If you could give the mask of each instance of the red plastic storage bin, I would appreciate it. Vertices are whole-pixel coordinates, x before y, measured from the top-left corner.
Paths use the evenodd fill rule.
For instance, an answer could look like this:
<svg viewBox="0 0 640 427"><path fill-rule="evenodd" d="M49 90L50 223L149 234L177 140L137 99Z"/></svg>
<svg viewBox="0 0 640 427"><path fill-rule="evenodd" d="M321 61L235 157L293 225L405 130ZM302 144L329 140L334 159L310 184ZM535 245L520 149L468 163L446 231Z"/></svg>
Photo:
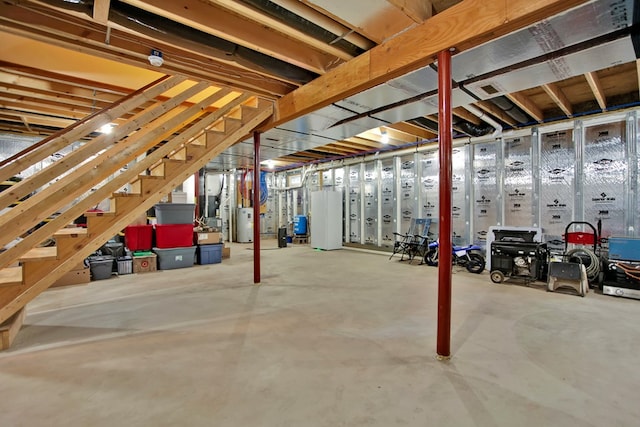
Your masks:
<svg viewBox="0 0 640 427"><path fill-rule="evenodd" d="M151 250L152 246L153 225L130 225L125 228L125 246L131 251Z"/></svg>
<svg viewBox="0 0 640 427"><path fill-rule="evenodd" d="M165 249L183 247L189 247L193 246L193 226L190 222L189 224L155 224L155 237L156 243L155 247Z"/></svg>

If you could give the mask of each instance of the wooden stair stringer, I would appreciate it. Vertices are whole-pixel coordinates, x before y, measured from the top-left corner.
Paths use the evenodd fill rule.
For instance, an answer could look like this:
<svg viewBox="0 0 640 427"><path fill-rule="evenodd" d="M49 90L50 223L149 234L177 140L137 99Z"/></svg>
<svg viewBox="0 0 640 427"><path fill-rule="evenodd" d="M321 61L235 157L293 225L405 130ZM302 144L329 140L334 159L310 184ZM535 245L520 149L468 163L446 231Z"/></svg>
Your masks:
<svg viewBox="0 0 640 427"><path fill-rule="evenodd" d="M128 225L142 213L158 202L164 193L170 191L209 162L213 158L255 129L273 114L273 104L265 101L260 104L260 108L246 108L239 126L232 126L225 138L206 148L199 157L193 157L178 163L171 173L161 179L149 179L149 183L157 186L156 193L137 196L113 194L116 201L114 215L102 216L100 221L91 225L86 234L76 236L73 244L65 246L65 250L59 250L58 259L37 263L27 266L29 273L27 278L35 283L26 283L16 290L11 287L13 294L17 293L11 301L5 302L0 298L0 323L4 322L50 286L63 275L75 267L116 233Z"/></svg>

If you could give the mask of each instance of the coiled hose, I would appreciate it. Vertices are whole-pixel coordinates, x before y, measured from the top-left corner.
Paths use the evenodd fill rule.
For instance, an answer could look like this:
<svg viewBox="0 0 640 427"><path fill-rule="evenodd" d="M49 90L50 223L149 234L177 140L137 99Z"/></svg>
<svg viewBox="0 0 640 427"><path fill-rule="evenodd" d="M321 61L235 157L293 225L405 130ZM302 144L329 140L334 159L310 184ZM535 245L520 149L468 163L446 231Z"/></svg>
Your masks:
<svg viewBox="0 0 640 427"><path fill-rule="evenodd" d="M565 255L566 259L571 263L572 258L580 261L578 262L586 266L585 268L588 280L591 282L595 280L599 277L600 271L600 261L597 255L591 250L584 248L577 248L567 252ZM584 254L588 257L590 262L587 264L583 263L583 258L576 255Z"/></svg>

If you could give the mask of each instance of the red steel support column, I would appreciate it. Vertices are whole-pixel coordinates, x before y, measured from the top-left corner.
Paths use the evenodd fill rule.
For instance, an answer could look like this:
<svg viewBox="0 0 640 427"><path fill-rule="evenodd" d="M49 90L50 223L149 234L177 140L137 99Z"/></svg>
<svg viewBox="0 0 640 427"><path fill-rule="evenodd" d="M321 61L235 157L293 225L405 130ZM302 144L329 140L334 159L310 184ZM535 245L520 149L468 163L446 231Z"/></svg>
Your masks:
<svg viewBox="0 0 640 427"><path fill-rule="evenodd" d="M441 359L448 359L450 355L451 298L452 264L452 224L451 205L452 177L452 119L451 96L452 91L451 74L451 51L441 51L438 55L438 79L439 121L438 125L439 133L439 249L438 276L438 313L437 336L437 356Z"/></svg>
<svg viewBox="0 0 640 427"><path fill-rule="evenodd" d="M260 284L260 199L260 136L259 132L254 132L253 136L254 144L254 173L252 187L253 185L253 236L254 258L254 284Z"/></svg>

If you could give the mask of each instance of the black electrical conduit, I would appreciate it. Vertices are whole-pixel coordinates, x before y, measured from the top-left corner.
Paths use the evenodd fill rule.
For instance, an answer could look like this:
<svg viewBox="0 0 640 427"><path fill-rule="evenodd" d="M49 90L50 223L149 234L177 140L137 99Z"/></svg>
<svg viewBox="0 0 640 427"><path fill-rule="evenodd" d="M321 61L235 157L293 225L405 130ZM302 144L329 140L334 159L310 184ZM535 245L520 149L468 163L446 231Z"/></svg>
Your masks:
<svg viewBox="0 0 640 427"><path fill-rule="evenodd" d="M509 66L504 67L470 78L460 82L452 82L452 88L459 88L477 100L482 100L478 96L468 90L465 86L466 85L501 75L513 71L556 59L623 38L630 36L634 42L634 48L637 41L636 54L636 58L640 57L640 25L634 15L634 23L631 27L626 27L592 39L559 49L559 50L541 55ZM366 117L372 117L376 114L381 112L424 99L437 94L437 88L406 99L373 109L367 112L357 114L351 117L348 117L335 123L333 127Z"/></svg>
<svg viewBox="0 0 640 427"><path fill-rule="evenodd" d="M112 0L109 13L109 20L130 29L162 41L172 37L195 43L209 53L211 57L222 59L227 61L232 60L238 64L250 68L256 68L265 73L275 75L298 84L306 84L318 76L317 74L273 57L247 48L218 37L135 7L119 1ZM79 0L71 2L66 0L42 0L42 2L63 9L76 11L92 16L94 0Z"/></svg>

